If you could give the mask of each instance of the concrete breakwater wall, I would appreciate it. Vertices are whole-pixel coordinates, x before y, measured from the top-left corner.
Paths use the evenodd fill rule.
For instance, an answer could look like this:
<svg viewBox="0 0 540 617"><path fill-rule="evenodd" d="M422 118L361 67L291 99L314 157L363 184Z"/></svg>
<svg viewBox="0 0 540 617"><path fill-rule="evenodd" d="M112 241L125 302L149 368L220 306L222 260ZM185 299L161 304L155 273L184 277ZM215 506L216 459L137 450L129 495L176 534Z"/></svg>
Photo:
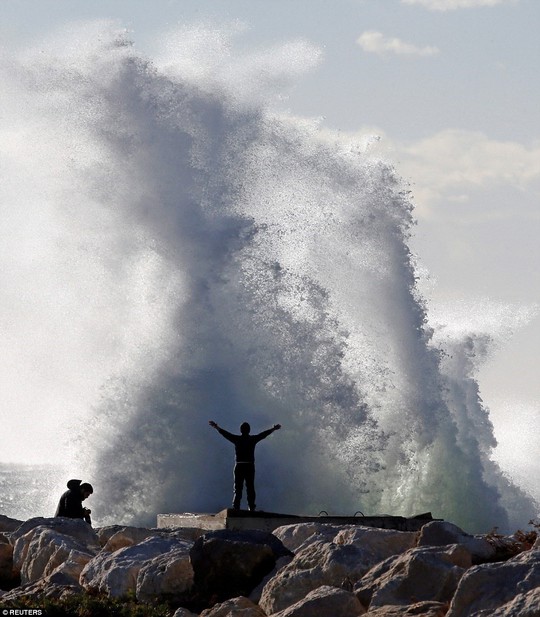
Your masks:
<svg viewBox="0 0 540 617"><path fill-rule="evenodd" d="M353 516L331 515L323 511L318 516L284 514L271 512L225 509L215 514L185 513L157 514L157 528L191 527L210 530L225 529L239 530L246 529L256 529L271 532L279 527L304 523L312 523L336 525L347 525L371 527L404 531L419 531L423 525L434 520L430 512L412 517L406 517L385 515L375 516L364 516L361 512Z"/></svg>

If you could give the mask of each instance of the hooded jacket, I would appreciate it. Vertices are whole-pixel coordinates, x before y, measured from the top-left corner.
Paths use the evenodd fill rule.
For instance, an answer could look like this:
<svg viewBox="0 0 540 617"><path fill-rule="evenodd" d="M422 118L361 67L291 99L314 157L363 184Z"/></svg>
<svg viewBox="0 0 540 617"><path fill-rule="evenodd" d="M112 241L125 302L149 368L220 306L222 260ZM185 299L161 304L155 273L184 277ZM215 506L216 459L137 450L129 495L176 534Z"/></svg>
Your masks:
<svg viewBox="0 0 540 617"><path fill-rule="evenodd" d="M69 490L63 493L59 501L55 516L56 517L78 518L90 523L90 518L82 504L83 501L80 488L82 481L77 479L72 479L66 484Z"/></svg>

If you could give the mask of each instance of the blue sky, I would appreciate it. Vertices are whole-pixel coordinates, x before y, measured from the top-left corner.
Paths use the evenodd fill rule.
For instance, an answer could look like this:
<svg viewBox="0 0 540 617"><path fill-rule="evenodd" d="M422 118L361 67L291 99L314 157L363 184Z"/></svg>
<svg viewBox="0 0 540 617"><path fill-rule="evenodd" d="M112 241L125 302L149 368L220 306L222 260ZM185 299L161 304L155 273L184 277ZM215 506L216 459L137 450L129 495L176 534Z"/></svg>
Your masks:
<svg viewBox="0 0 540 617"><path fill-rule="evenodd" d="M113 19L129 30L137 48L152 57L160 53L162 34L183 24L201 22L217 26L241 22L246 26L235 42L239 52L266 48L298 38L321 50L318 66L299 78L280 105L294 115L322 118L322 127L339 131L345 140L370 133L382 136L378 148L411 183L418 221L412 245L432 278L426 289L436 313L450 307L454 314L470 316L477 328L491 330L496 319L511 329L513 316L540 303L540 203L540 81L537 74L540 57L540 3L536 0L297 0L33 0L2 0L0 7L0 33L3 48L26 48L72 20ZM502 346L480 373L483 396L492 410L503 458L516 457L511 428L515 423L530 426L531 439L522 450L528 457L537 444L540 390L536 367L540 361L540 317L535 316Z"/></svg>
<svg viewBox="0 0 540 617"><path fill-rule="evenodd" d="M519 139L527 142L535 137L531 129L538 122L536 104L540 96L540 86L536 78L536 63L540 53L540 43L536 34L540 19L540 7L532 0L449 2L408 2L396 0L341 0L331 3L319 0L223 0L205 1L183 0L95 0L90 3L79 0L2 0L2 37L14 43L28 41L66 21L110 17L133 31L137 46L152 53L163 30L184 22L202 20L219 23L243 20L250 26L239 44L247 46L263 46L292 38L302 37L323 48L324 60L318 70L304 80L291 97L290 105L306 115L324 115L329 125L344 130L355 130L362 124L380 125L398 137L415 138L449 127L480 131L495 139ZM370 32L380 36L371 38L371 46L358 40ZM438 5L449 6L448 10L434 10ZM470 8L449 8L468 4Z"/></svg>

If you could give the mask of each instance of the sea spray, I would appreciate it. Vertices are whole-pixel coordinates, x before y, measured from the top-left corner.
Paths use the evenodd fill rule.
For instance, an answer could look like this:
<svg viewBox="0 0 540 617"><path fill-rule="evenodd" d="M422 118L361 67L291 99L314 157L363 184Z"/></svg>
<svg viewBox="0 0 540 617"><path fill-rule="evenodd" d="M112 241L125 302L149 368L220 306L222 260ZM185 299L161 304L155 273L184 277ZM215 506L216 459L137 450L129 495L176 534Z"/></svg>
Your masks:
<svg viewBox="0 0 540 617"><path fill-rule="evenodd" d="M279 421L284 429L257 446L258 507L276 511L415 515L428 510L474 531L525 523L535 512L535 503L507 481L489 457L495 443L486 408L481 403L472 365L476 351L471 338L443 344L436 336L417 285L417 269L407 244L413 219L407 188L390 165L353 144L349 149L318 130L317 124L277 113L269 103L300 67L315 64L320 53L301 41L250 59L236 57L224 32L197 27L190 36L171 37L167 59L153 62L139 55L126 36L105 24L83 25L8 68L15 103L11 109L32 141L17 136L7 159L16 182L2 205L10 218L14 194L26 225L35 231L47 277L38 276L15 241L8 256L21 272L10 281L15 292L25 271L35 276L36 312L44 332L52 324L62 350L60 362L54 347L38 350L44 364L49 358L63 379L45 388L47 396L60 395L72 407L57 414L53 427L68 425L67 435L56 442L73 473L94 484L93 507L96 522L154 523L157 511L216 511L230 505L232 451L207 426L210 418L233 432L246 419L257 432ZM520 496L517 512L509 510L510 494ZM288 68L296 50L294 70ZM84 397L75 397L80 384Z"/></svg>

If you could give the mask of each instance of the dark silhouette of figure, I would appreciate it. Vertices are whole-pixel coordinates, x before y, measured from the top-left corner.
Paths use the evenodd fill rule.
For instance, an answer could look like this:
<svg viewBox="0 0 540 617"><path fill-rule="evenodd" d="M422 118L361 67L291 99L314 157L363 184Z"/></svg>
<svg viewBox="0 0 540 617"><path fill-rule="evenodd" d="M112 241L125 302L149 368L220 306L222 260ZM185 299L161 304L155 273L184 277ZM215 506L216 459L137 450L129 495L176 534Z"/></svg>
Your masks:
<svg viewBox="0 0 540 617"><path fill-rule="evenodd" d="M249 510L253 512L256 508L255 500L256 496L254 484L255 472L255 459L254 457L255 447L257 443L268 436L276 430L281 428L281 424L276 424L272 428L255 435L250 435L251 426L245 421L240 427L240 435L233 434L219 427L216 422L210 420L209 424L214 428L224 437L235 445L234 489L233 504L233 509L240 509L240 505L244 483L245 483Z"/></svg>
<svg viewBox="0 0 540 617"><path fill-rule="evenodd" d="M90 496L93 492L93 487L88 483L81 483L81 480L73 479L67 482L68 491L62 494L54 517L62 517L83 519L89 524L91 524L91 517L90 519L91 510L83 507L82 502Z"/></svg>

